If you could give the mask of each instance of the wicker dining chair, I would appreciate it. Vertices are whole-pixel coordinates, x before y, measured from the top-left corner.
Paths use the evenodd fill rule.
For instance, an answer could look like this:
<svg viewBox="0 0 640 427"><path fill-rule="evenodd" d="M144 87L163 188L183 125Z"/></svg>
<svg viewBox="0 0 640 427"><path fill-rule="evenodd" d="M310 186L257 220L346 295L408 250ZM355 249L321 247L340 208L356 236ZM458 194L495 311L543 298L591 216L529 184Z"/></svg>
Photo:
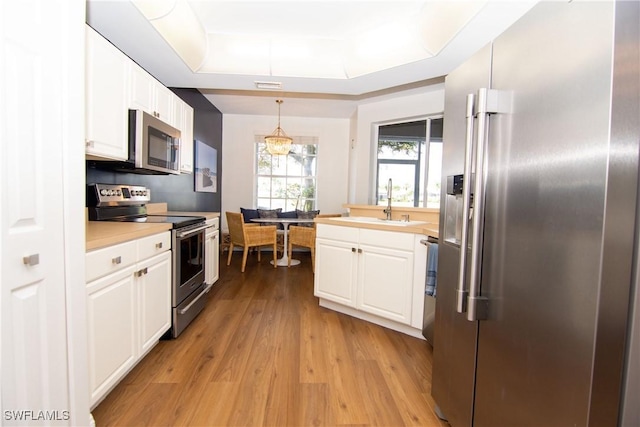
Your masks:
<svg viewBox="0 0 640 427"><path fill-rule="evenodd" d="M316 230L316 223L314 222L312 226L298 226L292 225L289 227L288 242L288 246L289 260L288 265L290 268L292 249L293 245L309 248L311 253L312 266L312 270L315 274L315 252ZM317 218L338 217L342 214L320 214L315 217Z"/></svg>
<svg viewBox="0 0 640 427"><path fill-rule="evenodd" d="M270 245L273 249L273 262L274 268L277 268L277 247L276 226L252 226L249 224L245 224L241 213L230 212L226 212L227 223L229 228L230 240L229 252L227 265L230 265L231 259L233 252L234 246L239 246L244 247L241 271L244 272L249 248L256 247L258 252L258 261L262 260L260 247Z"/></svg>

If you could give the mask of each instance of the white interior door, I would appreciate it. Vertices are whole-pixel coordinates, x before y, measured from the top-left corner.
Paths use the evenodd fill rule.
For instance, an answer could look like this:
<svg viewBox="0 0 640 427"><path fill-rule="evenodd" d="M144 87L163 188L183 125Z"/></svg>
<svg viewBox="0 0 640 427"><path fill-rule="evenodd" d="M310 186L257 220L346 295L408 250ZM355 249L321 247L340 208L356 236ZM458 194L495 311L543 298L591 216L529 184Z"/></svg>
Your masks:
<svg viewBox="0 0 640 427"><path fill-rule="evenodd" d="M78 42L71 42L69 24L84 11L83 3L45 0L1 2L0 83L0 138L2 145L0 152L0 324L0 379L2 425L66 425L83 423L89 418L70 420L74 405L70 397L75 391L70 386L68 343L67 304L65 269L65 237L70 235L64 228L65 186L64 160L68 155L70 129L82 122L82 98L71 107L70 93L81 95L81 91L69 90L69 73L69 54L82 56L82 52L70 52L70 46L76 44L82 50L82 39Z"/></svg>

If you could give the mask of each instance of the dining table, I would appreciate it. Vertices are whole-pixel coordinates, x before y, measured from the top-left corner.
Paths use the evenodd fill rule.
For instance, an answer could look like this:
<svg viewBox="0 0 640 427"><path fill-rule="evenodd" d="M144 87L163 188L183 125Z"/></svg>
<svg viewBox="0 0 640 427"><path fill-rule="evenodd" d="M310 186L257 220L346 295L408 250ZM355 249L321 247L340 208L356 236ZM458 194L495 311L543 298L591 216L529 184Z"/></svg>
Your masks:
<svg viewBox="0 0 640 427"><path fill-rule="evenodd" d="M284 236L284 243L283 256L276 261L277 266L285 267L289 266L288 241L288 229L290 224L307 223L312 223L315 221L313 219L291 218L254 218L249 221L260 223L268 223L270 224L275 223L282 224L283 228ZM291 259L291 265L296 265L300 264L300 261L295 259ZM270 262L273 264L273 261Z"/></svg>

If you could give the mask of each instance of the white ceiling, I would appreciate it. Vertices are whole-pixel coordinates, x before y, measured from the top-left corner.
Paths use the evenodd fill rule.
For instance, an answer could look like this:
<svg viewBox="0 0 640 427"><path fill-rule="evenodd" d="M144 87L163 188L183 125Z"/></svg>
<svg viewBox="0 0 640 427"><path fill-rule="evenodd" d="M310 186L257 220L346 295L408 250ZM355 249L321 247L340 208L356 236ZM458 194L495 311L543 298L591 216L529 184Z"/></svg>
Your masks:
<svg viewBox="0 0 640 427"><path fill-rule="evenodd" d="M167 86L197 88L224 114L277 114L276 98L283 98L282 116L350 117L358 104L403 93L419 92L426 85L441 82L444 76L476 51L494 38L526 12L535 1L375 1L353 0L314 1L174 0L87 0L87 22L120 49ZM257 90L255 81L280 82L282 90ZM378 50L364 49L375 45ZM359 56L366 50L367 57Z"/></svg>

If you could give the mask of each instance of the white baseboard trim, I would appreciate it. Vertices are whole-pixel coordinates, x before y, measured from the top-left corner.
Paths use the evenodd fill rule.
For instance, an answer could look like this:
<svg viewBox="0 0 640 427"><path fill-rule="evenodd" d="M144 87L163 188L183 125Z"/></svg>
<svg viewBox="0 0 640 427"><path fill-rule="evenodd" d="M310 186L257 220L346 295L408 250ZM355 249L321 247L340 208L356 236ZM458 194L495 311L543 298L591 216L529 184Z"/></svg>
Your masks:
<svg viewBox="0 0 640 427"><path fill-rule="evenodd" d="M391 329L422 340L425 340L421 330L408 325L403 324L352 308L321 298L319 298L319 306L326 308L360 319Z"/></svg>

